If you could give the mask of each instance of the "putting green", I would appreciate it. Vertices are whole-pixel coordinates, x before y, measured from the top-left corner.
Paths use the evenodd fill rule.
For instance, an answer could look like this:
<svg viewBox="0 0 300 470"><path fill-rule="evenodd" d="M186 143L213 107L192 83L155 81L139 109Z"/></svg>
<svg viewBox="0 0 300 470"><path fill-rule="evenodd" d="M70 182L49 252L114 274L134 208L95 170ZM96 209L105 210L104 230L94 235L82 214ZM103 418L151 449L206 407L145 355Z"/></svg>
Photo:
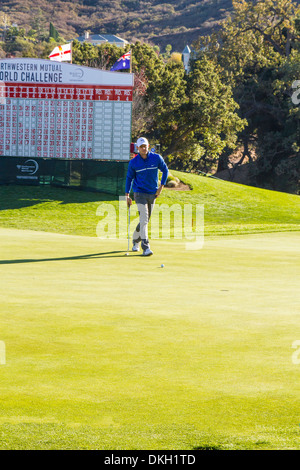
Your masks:
<svg viewBox="0 0 300 470"><path fill-rule="evenodd" d="M5 364L0 364L0 449L151 449L242 448L279 449L300 448L300 408L299 387L300 369L295 341L300 340L299 314L300 292L300 232L206 238L202 250L188 251L184 242L154 240L151 244L155 256L145 258L135 253L125 256L127 241L121 241L8 229L0 229L0 270L1 274L0 339L5 345Z"/></svg>

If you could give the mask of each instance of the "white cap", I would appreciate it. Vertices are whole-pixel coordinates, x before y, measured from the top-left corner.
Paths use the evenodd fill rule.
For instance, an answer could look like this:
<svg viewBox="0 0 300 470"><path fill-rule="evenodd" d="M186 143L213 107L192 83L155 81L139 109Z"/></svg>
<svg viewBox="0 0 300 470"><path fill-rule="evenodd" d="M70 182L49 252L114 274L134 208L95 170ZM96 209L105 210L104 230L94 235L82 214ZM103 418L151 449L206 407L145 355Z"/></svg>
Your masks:
<svg viewBox="0 0 300 470"><path fill-rule="evenodd" d="M149 146L149 143L147 139L143 137L140 137L137 141L136 145L138 146L136 147L140 147L141 145L145 145Z"/></svg>

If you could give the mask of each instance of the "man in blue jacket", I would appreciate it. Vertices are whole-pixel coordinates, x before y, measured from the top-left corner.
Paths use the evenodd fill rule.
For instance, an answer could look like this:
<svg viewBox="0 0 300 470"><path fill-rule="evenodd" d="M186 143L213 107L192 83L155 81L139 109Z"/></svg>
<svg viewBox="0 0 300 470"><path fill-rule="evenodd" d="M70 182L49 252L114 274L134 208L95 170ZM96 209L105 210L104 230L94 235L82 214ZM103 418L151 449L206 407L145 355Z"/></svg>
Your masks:
<svg viewBox="0 0 300 470"><path fill-rule="evenodd" d="M158 154L149 151L149 144L147 138L140 137L137 142L138 153L129 163L126 180L125 193L128 208L132 204L132 200L129 195L132 186L134 198L139 210L139 222L133 234L133 246L132 251L139 251L139 245L140 241L143 251L143 255L148 256L153 254L150 248L148 236L148 223L155 203L155 199L161 194L163 188L166 183L168 175L168 168L162 157ZM158 170L162 171L162 176L160 186L158 186Z"/></svg>

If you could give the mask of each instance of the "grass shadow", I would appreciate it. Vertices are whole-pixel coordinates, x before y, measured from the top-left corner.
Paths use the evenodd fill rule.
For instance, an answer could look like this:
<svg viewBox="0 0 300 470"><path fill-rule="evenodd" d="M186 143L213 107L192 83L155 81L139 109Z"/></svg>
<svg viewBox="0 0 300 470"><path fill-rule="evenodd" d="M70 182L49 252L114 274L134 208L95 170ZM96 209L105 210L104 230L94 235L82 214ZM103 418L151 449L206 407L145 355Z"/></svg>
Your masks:
<svg viewBox="0 0 300 470"><path fill-rule="evenodd" d="M0 260L0 265L31 263L41 262L58 261L81 260L82 260L117 257L123 257L128 251L111 251L109 252L96 253L90 254L82 255L66 257L52 258L44 258L36 259L32 258L24 259L2 260Z"/></svg>
<svg viewBox="0 0 300 470"><path fill-rule="evenodd" d="M75 203L79 204L83 203L118 200L118 196L109 194L92 191L87 191L74 188L61 188L50 186L38 186L0 185L0 210L6 210L19 209L36 205L43 203L57 201L61 204L70 204Z"/></svg>
<svg viewBox="0 0 300 470"><path fill-rule="evenodd" d="M193 448L193 450L204 451L219 451L224 450L221 446L217 445L204 445L202 446L198 446Z"/></svg>

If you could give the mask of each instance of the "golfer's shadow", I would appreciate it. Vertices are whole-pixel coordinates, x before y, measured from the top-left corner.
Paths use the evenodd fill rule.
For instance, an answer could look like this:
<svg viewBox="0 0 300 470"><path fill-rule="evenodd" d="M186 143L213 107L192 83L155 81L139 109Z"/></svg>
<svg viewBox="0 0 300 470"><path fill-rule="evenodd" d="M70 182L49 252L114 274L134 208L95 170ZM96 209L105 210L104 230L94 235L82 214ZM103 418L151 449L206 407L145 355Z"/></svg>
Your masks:
<svg viewBox="0 0 300 470"><path fill-rule="evenodd" d="M103 258L107 258L122 257L128 252L124 251L111 251L109 252L96 253L90 254L82 255L66 257L53 258L49 258L33 259L34 258L26 259L1 260L0 261L0 265L14 264L29 263L41 262L56 261L60 261L83 260Z"/></svg>

